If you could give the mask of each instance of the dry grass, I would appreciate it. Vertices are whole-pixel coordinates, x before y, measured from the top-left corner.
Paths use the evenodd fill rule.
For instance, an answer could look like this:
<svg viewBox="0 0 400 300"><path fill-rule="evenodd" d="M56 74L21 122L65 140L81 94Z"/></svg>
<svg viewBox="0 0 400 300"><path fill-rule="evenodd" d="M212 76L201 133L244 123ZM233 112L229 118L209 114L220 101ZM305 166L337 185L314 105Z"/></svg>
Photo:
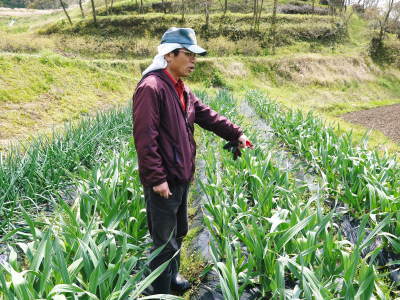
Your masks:
<svg viewBox="0 0 400 300"><path fill-rule="evenodd" d="M55 48L56 44L54 40L41 36L37 36L36 34L28 33L24 33L16 35L17 34L9 34L1 31L0 40L0 51L11 52L33 53L42 51L46 49L50 49Z"/></svg>
<svg viewBox="0 0 400 300"><path fill-rule="evenodd" d="M304 85L311 84L316 84L324 86L350 83L353 82L368 81L375 80L377 75L381 73L379 69L374 65L372 63L370 59L366 57L357 57L335 56L328 57L315 54L308 54L299 56L284 58L276 63L276 70L279 77L285 80L289 80L298 84Z"/></svg>
<svg viewBox="0 0 400 300"><path fill-rule="evenodd" d="M248 38L245 38L237 41L233 41L224 36L220 36L215 38L211 38L207 40L199 39L199 44L209 51L209 55L218 57L222 56L231 55L235 55L254 56L263 55L265 51L261 46L260 41Z"/></svg>
<svg viewBox="0 0 400 300"><path fill-rule="evenodd" d="M39 53L43 51L53 51L68 57L77 57L113 58L117 57L124 58L143 58L151 56L156 52L159 40L154 38L135 38L113 37L91 36L67 35L55 34L49 37L32 33L23 33L17 34L13 33L1 32L0 37L0 51L18 53Z"/></svg>

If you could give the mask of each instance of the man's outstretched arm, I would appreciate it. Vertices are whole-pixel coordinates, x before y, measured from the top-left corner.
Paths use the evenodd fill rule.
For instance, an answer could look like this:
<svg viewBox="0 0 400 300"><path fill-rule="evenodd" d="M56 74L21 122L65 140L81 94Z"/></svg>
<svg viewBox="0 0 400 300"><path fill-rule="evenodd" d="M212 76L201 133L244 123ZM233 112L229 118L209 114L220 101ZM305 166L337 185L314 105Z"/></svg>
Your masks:
<svg viewBox="0 0 400 300"><path fill-rule="evenodd" d="M251 144L247 137L244 135L242 129L238 126L233 123L225 117L219 114L208 106L201 102L201 100L194 96L195 98L194 104L195 108L195 122L200 126L205 129L213 132L226 140L231 141L239 141L239 147L242 148L250 147Z"/></svg>

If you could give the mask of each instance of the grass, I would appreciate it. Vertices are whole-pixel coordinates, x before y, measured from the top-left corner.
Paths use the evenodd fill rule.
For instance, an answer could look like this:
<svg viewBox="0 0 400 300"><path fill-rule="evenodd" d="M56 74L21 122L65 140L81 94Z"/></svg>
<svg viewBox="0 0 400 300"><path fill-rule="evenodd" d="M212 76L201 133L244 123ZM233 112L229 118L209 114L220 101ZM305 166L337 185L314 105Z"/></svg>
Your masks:
<svg viewBox="0 0 400 300"><path fill-rule="evenodd" d="M254 34L251 29L251 14L230 13L224 17L220 14L211 15L211 24L209 30L205 32L203 25L204 21L202 15L188 15L184 24L180 24L180 16L151 13L146 15L112 16L99 17L99 24L100 30L94 26L90 18L83 20L77 19L72 27L63 20L54 23L57 18L49 19L48 23L41 22L35 18L27 18L21 20L22 24L30 24L32 28L9 28L7 25L11 19L0 17L0 30L2 34L0 46L0 50L4 51L37 53L44 50L56 52L66 56L73 56L107 58L142 58L152 56L153 52L148 49L155 49L158 44L161 32L172 26L183 26L192 27L196 30L200 42L208 47L210 55L230 55L234 54L247 55L267 55L270 51L270 43L268 39L270 16L266 15L262 20L261 32ZM279 15L278 21L278 42L280 46L296 43L312 44L319 48L325 48L324 44L331 40L335 42L341 34L338 30L329 25L329 17L323 16L313 16ZM39 33L53 33L49 36L38 35L36 31L40 28ZM250 41L255 45L250 49L246 49ZM128 29L133 27L137 29L133 31Z"/></svg>
<svg viewBox="0 0 400 300"><path fill-rule="evenodd" d="M389 161L366 149L349 153L361 161L364 168L363 173L346 158L339 160L350 165L352 170L346 176L346 166L333 164L326 156L332 149L316 152L322 145L309 144L308 136L315 133L299 129L314 128L315 118L300 120L300 115L293 114L283 122L293 130L280 134L297 153L302 153L316 169L320 167L329 178L330 192L323 195L349 202L357 217L364 212L372 213L371 219L362 218L360 233L364 227L374 233L350 246L337 230L336 215L331 214L321 199L309 199L310 191L295 186L293 175L280 171L271 159L268 147L256 149L254 157L247 152L239 162L232 162L229 154L220 152L221 144L206 136L207 152L203 154L207 160L209 181L203 185L209 196L207 207L211 215L204 220L215 236L212 248L215 264L214 269L219 274L223 293L227 299L238 299L248 286L257 285L265 297L293 296L300 290L304 298L359 297L369 298L372 292L380 296L390 294L390 283L381 280L382 275L370 261L360 256L361 251L378 235L384 238L387 245L396 245L394 240L387 239L387 230L398 236L398 222L381 212L393 210L386 200L398 197L383 178L397 178L396 169L387 168ZM90 126L73 133L67 128L64 133L80 139L79 146L62 138L63 134L40 140L22 156L11 156L15 177L4 171L0 178L7 190L1 201L7 217L24 219L14 225L14 238L27 237L33 241L26 252L24 264L18 264L14 252L0 272L0 285L5 293L21 298L26 290L31 298L74 291L76 297L86 294L109 295L115 293L110 280L96 281L97 274L103 274L138 287L127 274L116 274L115 261L138 271L144 263L142 241L145 236L141 208L130 200L132 195L138 195L134 165L129 164L135 153L124 151L112 153L104 168L94 163L111 145L103 144L104 140L121 145L113 130L94 129ZM191 87L224 87L241 96L250 88L258 88L289 108L301 107L304 112L313 111L327 120L342 124L325 132L319 125L317 135L337 140L337 134L355 128L352 141L362 141L365 129L342 122L337 116L345 112L399 102L399 72L390 66L378 67L365 55L369 37L365 21L356 16L352 17L348 38L335 44L327 40L315 42L313 35L330 24L313 28L308 24L316 20L321 23L328 18L308 16L280 16L283 42L285 37L298 34L296 22L301 24L303 37L277 49L277 56L262 57L257 55L269 55L267 48L230 24L242 25L249 22L249 15L229 14L225 19L226 37L217 36L199 41L216 57L201 59L195 72L187 81ZM32 131L66 119L70 120L115 103L125 102L130 96L141 69L148 64L160 37L147 36L139 38L121 36L116 24L127 26L134 19L144 21L146 17L132 16L99 18L115 33L113 37L91 32L90 22L83 22L70 29L60 22L52 27L67 32L80 28L86 35L53 34L49 37L32 33L31 24L36 29L63 16L55 14L41 19L35 17L17 20L17 27L7 28L8 19L0 18L2 51L28 52L36 55L0 54L0 107L8 119L2 118L0 126L10 133L6 138ZM79 176L80 193L73 209L61 206L54 219L39 221L29 218L20 204L26 204L26 211L49 201L52 194L71 180L71 176ZM204 266L201 258L186 247L199 229L194 229L186 239L182 255L184 274L190 278L198 278ZM85 260L77 282L72 283L68 276L53 266L62 266L63 256L72 270L78 262L70 259L81 256ZM220 93L212 105L229 114L232 99ZM126 211L126 204L132 210L136 222L128 222L115 211ZM385 138L375 133L370 140L370 147L381 146ZM126 243L116 228L132 235ZM110 60L145 56L146 60ZM132 251L124 257L120 255L126 245ZM222 22L222 16L214 15L211 23ZM128 137L130 126L126 125L121 136ZM202 18L188 15L188 24ZM66 148L56 148L58 136ZM265 143L252 133L257 145ZM175 17L167 17L163 29ZM24 273L28 269L37 269L37 273ZM398 145L391 144L393 151L399 151ZM54 55L53 51L72 58ZM367 183L356 177L369 178ZM351 188L345 182L355 182ZM161 15L149 14L151 19ZM232 42L234 36L243 38ZM220 58L229 54L235 57ZM50 257L43 260L43 253ZM349 143L344 137L342 144Z"/></svg>
<svg viewBox="0 0 400 300"><path fill-rule="evenodd" d="M272 99L290 108L313 112L330 123L338 124L340 129L341 132L353 130L355 140L360 141L368 129L364 127L349 123L339 118L343 113L393 104L400 102L400 94L398 90L399 80L398 71L394 68L387 68L385 74L367 58L363 58L351 56L345 56L313 54L298 54L290 57L280 56L273 58L252 58L220 59L217 64L210 59L208 67L202 66L208 70L212 70L216 67L221 70L227 85L237 95L244 96L244 91L251 89L257 89L262 91ZM371 131L369 138L370 149L389 149L393 154L400 151L399 145L375 131ZM335 68L335 64L340 60L340 69Z"/></svg>
<svg viewBox="0 0 400 300"><path fill-rule="evenodd" d="M131 77L132 67L125 64L121 67L119 63L86 62L68 59L54 54L45 53L39 56L23 55L0 55L0 71L2 75L2 81L0 81L0 114L2 121L0 125L0 139L4 141L17 138L23 139L38 131L49 131L56 126L67 120L74 120L86 115L93 115L96 111L104 110L114 105L127 103L133 90L133 77Z"/></svg>
<svg viewBox="0 0 400 300"><path fill-rule="evenodd" d="M197 287L201 282L203 272L207 265L203 257L197 252L192 250L192 245L193 241L196 237L201 229L201 226L190 229L183 242L181 250L181 262L180 273L187 279L192 283L192 287L189 291L185 293L185 299L190 299L190 297L195 291Z"/></svg>
<svg viewBox="0 0 400 300"><path fill-rule="evenodd" d="M239 56L223 58L210 58L199 59L196 70L187 81L191 87L227 87L239 95L246 89L251 88L261 89L274 99L292 108L298 107L299 100L303 110L316 112L330 121L338 122L344 128L351 126L338 118L342 113L399 102L399 73L394 69L387 67L385 73L368 58L347 55L297 54L290 57L279 55L272 57L247 57ZM117 103L126 103L131 96L136 80L140 79L140 71L149 64L151 60L87 60L66 58L48 53L44 53L38 56L17 54L0 56L0 69L6 81L0 82L0 101L2 120L0 125L3 129L0 135L4 143L14 137L25 138L33 131L49 130L53 126L65 120L76 119L83 115L91 114L94 110L103 109ZM371 140L372 145L379 145L381 137L376 133ZM357 126L353 126L361 137L365 130ZM391 145L392 150L396 151L396 145ZM335 67L340 60L340 68ZM82 88L76 89L77 84ZM65 80L66 73L69 79Z"/></svg>

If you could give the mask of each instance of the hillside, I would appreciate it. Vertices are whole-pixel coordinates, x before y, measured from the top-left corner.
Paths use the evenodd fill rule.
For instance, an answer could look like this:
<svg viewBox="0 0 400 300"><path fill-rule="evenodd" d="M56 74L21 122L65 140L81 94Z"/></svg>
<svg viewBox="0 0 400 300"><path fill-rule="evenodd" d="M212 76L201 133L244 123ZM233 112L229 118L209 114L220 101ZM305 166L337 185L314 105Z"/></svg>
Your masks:
<svg viewBox="0 0 400 300"><path fill-rule="evenodd" d="M161 34L170 26L191 26L197 31L199 43L208 50L208 57L199 59L197 70L188 80L195 83L195 87L224 85L240 94L246 89L255 88L265 91L275 99L289 106L317 112L330 121L339 122L345 128L355 128L360 137L365 128L343 122L340 114L397 103L400 97L399 86L400 44L391 33L387 38L386 62L376 62L370 58L369 51L373 29L369 20L351 12L347 13L348 23L344 23L344 17L332 17L323 13L312 15L303 13L308 4L280 2L279 12L293 10L299 14L277 14L276 37L270 40L271 7L265 5L258 30L254 30L253 17L240 2L230 2L228 14L221 14L217 5L211 7L209 25L205 28L205 16L200 14L196 5L190 6L183 22L177 5L169 7L167 15L161 12L156 1L147 1L142 9L134 3L121 1L116 3L107 11L104 6L98 10L97 25L91 20L89 3L85 4L86 18L82 19L78 6L69 10L74 25L69 25L61 11L42 16L0 17L0 48L2 60L2 80L1 101L3 117L1 139L3 145L12 139L26 137L34 129L51 128L64 120L74 119L91 111L95 108L104 109L111 103L126 103L132 93L135 81L139 79L140 72L153 56ZM58 61L60 65L53 69L53 63L46 65L48 59ZM75 84L90 87L81 91L74 88ZM381 134L373 140L372 144L380 144ZM69 73L68 82L64 82L63 72ZM86 70L90 70L90 80L86 81ZM10 56L16 64L5 63ZM57 105L62 105L63 110L56 110ZM37 106L45 108L38 113ZM317 9L327 9L322 4ZM75 103L83 103L78 109ZM272 43L276 45L273 55Z"/></svg>

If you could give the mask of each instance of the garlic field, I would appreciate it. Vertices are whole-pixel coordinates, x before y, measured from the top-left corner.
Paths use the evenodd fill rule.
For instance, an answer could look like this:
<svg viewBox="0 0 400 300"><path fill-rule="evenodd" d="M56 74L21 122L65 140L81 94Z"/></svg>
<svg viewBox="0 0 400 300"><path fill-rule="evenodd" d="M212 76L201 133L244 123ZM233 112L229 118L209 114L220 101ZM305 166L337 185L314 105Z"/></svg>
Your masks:
<svg viewBox="0 0 400 300"><path fill-rule="evenodd" d="M200 186L204 201L201 205L203 230L209 232L210 269L219 276L219 292L224 299L235 300L250 294L252 299L390 299L399 298L400 234L399 211L400 201L400 168L395 158L369 150L366 144L354 145L349 132L339 136L332 127L311 114L307 115L281 107L257 91L249 91L243 99L235 99L228 91L220 91L214 98L201 91L198 95L214 109L243 127L255 146L254 150L246 149L237 160L232 160L232 154L222 149L225 141L196 127L199 166L193 187ZM142 191L138 176L136 157L131 136L130 107L109 112L67 127L52 138L39 138L30 145L17 148L0 158L0 207L1 227L0 250L0 299L153 299L142 295L143 291L162 270L164 266L150 274L147 267L150 258L147 253L149 243ZM155 298L182 299L178 296L166 295ZM246 112L242 105L250 105L253 115ZM260 121L270 132L259 129Z"/></svg>

